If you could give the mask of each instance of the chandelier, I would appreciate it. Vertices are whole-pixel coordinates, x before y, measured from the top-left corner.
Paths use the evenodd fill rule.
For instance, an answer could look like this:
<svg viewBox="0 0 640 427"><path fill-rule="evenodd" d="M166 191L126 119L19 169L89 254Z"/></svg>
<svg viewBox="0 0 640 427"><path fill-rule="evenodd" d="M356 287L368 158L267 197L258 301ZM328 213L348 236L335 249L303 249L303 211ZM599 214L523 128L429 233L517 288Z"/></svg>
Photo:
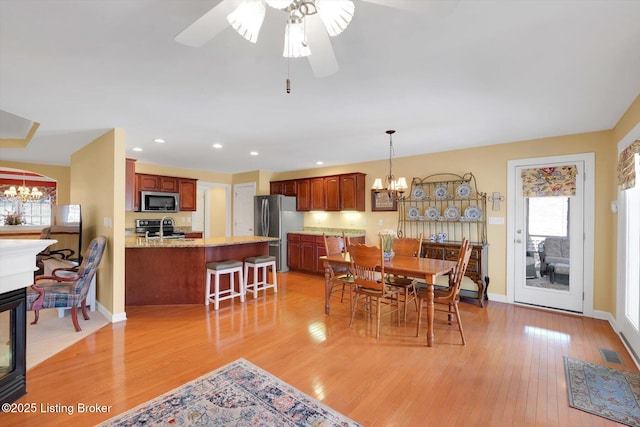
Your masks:
<svg viewBox="0 0 640 427"><path fill-rule="evenodd" d="M7 190L4 191L4 198L13 201L19 201L23 202L36 201L42 198L44 194L35 186L31 189L28 187L26 185L25 175L23 173L23 185L17 187L12 186Z"/></svg>
<svg viewBox="0 0 640 427"><path fill-rule="evenodd" d="M400 199L404 197L404 193L408 188L405 177L399 177L396 181L392 171L392 166L393 148L392 135L397 131L393 130L387 130L386 132L389 136L389 174L384 177L384 187L383 184L383 179L379 178L375 179L372 189L377 193L383 191L388 192L390 198Z"/></svg>
<svg viewBox="0 0 640 427"><path fill-rule="evenodd" d="M318 14L330 36L335 36L341 33L350 23L354 13L354 3L350 0L244 0L237 8L227 16L227 21L240 35L252 43L256 43L260 29L264 20L267 5L273 8L287 12L289 16L286 24L283 56L291 58L305 57L311 55L311 51L306 39L306 26L305 17Z"/></svg>

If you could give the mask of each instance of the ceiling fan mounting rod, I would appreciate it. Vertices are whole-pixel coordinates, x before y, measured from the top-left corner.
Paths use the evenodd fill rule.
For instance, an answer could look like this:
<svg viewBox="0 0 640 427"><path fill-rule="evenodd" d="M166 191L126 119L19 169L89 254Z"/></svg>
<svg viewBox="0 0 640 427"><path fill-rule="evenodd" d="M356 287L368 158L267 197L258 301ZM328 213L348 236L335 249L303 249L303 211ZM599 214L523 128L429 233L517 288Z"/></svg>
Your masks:
<svg viewBox="0 0 640 427"><path fill-rule="evenodd" d="M314 0L292 0L291 4L282 10L286 11L290 13L290 15L295 15L301 19L305 16L313 15L317 13L317 7Z"/></svg>

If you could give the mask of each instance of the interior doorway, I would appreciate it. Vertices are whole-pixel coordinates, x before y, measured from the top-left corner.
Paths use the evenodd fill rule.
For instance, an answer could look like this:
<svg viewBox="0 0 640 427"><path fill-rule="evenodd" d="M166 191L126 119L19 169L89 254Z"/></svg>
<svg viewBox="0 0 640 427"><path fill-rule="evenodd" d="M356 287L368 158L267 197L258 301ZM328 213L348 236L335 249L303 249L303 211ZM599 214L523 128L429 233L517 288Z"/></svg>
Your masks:
<svg viewBox="0 0 640 427"><path fill-rule="evenodd" d="M256 182L234 185L234 227L233 236L241 236L254 235L254 198L256 194Z"/></svg>
<svg viewBox="0 0 640 427"><path fill-rule="evenodd" d="M590 315L593 309L593 179L594 157L592 153L584 154L509 161L508 217L512 219L507 231L509 249L507 255L507 299L512 302Z"/></svg>
<svg viewBox="0 0 640 427"><path fill-rule="evenodd" d="M618 258L616 267L617 273L617 298L616 321L617 329L626 344L635 358L636 364L640 365L640 263L638 263L640 256L640 178L640 155L636 152L630 159L634 165L635 173L635 186L618 190L618 203L611 206L618 214L617 247ZM624 138L617 144L619 153L631 146L632 143L639 144L640 136L640 123Z"/></svg>

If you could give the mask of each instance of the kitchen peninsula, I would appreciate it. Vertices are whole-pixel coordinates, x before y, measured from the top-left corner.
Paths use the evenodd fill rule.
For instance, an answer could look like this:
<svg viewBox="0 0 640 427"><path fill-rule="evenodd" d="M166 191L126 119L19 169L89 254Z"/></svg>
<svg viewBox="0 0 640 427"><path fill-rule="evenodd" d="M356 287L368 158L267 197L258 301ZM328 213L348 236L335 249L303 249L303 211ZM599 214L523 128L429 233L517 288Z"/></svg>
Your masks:
<svg viewBox="0 0 640 427"><path fill-rule="evenodd" d="M125 306L152 305L204 304L206 266L207 262L233 259L241 261L248 256L269 255L268 242L277 238L257 236L238 236L201 239L168 239L163 241L141 237L127 237L125 241Z"/></svg>

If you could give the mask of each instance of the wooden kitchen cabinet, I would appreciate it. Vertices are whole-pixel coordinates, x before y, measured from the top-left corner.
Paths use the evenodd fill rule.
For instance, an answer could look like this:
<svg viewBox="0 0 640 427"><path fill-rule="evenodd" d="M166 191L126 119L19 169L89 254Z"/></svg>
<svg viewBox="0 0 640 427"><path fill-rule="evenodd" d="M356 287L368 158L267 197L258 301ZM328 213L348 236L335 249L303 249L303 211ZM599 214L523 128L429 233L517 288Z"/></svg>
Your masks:
<svg viewBox="0 0 640 427"><path fill-rule="evenodd" d="M340 175L340 210L348 210L365 211L365 174L361 173L352 173L354 174Z"/></svg>
<svg viewBox="0 0 640 427"><path fill-rule="evenodd" d="M315 236L311 235L301 235L300 240L300 270L311 272L314 272L316 263L316 256L315 258L316 251Z"/></svg>
<svg viewBox="0 0 640 427"><path fill-rule="evenodd" d="M178 178L168 176L145 174L136 174L138 183L138 190L141 191L174 192L179 192L178 182Z"/></svg>
<svg viewBox="0 0 640 427"><path fill-rule="evenodd" d="M289 269L294 270L302 271L315 274L324 274L324 266L319 257L326 255L323 236L315 234L306 234L288 233L288 252L287 256ZM366 242L364 236L359 236L350 239L353 244Z"/></svg>
<svg viewBox="0 0 640 427"><path fill-rule="evenodd" d="M193 179L183 178L177 178L180 197L180 211L196 211L197 205L197 180Z"/></svg>
<svg viewBox="0 0 640 427"><path fill-rule="evenodd" d="M328 176L323 178L324 184L324 210L329 211L337 211L341 210L340 191L340 184L341 180L339 176Z"/></svg>
<svg viewBox="0 0 640 427"><path fill-rule="evenodd" d="M172 192L176 193L180 191L179 190L178 178L165 176L160 176L159 183L159 190L157 191L164 192Z"/></svg>
<svg viewBox="0 0 640 427"><path fill-rule="evenodd" d="M287 239L289 240L287 241L288 247L287 262L289 269L296 270L300 270L300 234L295 234L289 233Z"/></svg>
<svg viewBox="0 0 640 427"><path fill-rule="evenodd" d="M287 196L297 196L297 180L288 180L284 181L274 181L270 182L270 194L274 195L275 194L279 194Z"/></svg>
<svg viewBox="0 0 640 427"><path fill-rule="evenodd" d="M312 178L309 180L310 184L310 210L318 210L322 211L325 210L324 177L318 177L316 178Z"/></svg>
<svg viewBox="0 0 640 427"><path fill-rule="evenodd" d="M297 181L297 211L310 211L311 207L310 179L301 179Z"/></svg>
<svg viewBox="0 0 640 427"><path fill-rule="evenodd" d="M137 187L138 191L159 191L160 185L160 176L156 175L142 174L136 174L137 183Z"/></svg>

